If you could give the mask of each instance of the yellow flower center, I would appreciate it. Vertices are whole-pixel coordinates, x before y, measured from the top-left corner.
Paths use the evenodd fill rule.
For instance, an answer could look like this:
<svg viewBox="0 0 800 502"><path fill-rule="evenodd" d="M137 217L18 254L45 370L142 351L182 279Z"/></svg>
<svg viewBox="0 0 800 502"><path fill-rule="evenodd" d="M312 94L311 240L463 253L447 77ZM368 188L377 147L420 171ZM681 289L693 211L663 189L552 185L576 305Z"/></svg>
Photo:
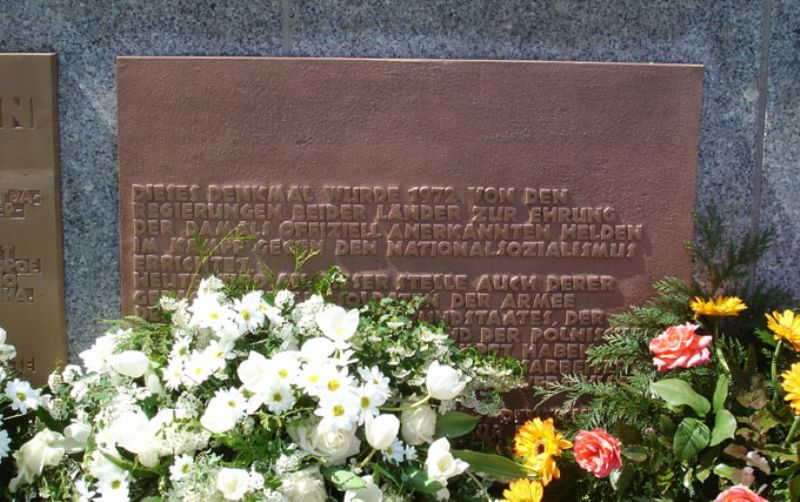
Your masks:
<svg viewBox="0 0 800 502"><path fill-rule="evenodd" d="M345 411L344 407L340 405L335 405L332 410L333 416L338 417L344 415Z"/></svg>
<svg viewBox="0 0 800 502"><path fill-rule="evenodd" d="M335 392L340 386L341 385L339 381L334 379L335 380L330 380L327 385L328 390L332 392Z"/></svg>
<svg viewBox="0 0 800 502"><path fill-rule="evenodd" d="M361 398L361 407L364 408L368 408L370 404L370 399L367 397L365 396Z"/></svg>
<svg viewBox="0 0 800 502"><path fill-rule="evenodd" d="M273 397L273 401L277 402L281 402L282 400L282 394L280 393L274 393Z"/></svg>
<svg viewBox="0 0 800 502"><path fill-rule="evenodd" d="M288 372L286 369L282 369L278 371L278 373L280 377L285 378L288 376Z"/></svg>
<svg viewBox="0 0 800 502"><path fill-rule="evenodd" d="M250 320L251 316L251 315L248 310L243 310L242 313L242 318L246 321Z"/></svg>
<svg viewBox="0 0 800 502"><path fill-rule="evenodd" d="M17 399L20 401L24 401L26 400L26 396L25 394L21 392L17 392L16 395Z"/></svg>
<svg viewBox="0 0 800 502"><path fill-rule="evenodd" d="M213 313L210 313L210 318L215 320L219 318L219 314L215 312L211 312Z"/></svg>

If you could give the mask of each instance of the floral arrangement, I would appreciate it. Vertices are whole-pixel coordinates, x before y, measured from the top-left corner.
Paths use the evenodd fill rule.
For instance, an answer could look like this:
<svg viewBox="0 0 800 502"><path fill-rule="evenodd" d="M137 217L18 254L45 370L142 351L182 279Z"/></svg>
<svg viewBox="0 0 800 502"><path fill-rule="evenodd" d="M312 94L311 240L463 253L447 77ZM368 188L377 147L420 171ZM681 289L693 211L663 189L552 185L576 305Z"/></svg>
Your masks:
<svg viewBox="0 0 800 502"><path fill-rule="evenodd" d="M699 220L704 245L689 245L697 261L707 272L690 285L676 278L667 278L655 284L657 295L645 304L613 317L604 342L588 350L587 361L612 373L614 378L606 382L591 382L578 375L568 375L562 383L534 391L545 401L558 397L564 401L558 414L568 437L574 437L574 447L565 460L569 473L562 481L570 484L570 494L577 500L693 501L710 499L718 502L800 500L800 356L800 318L792 309L772 310L769 305L787 305L792 301L786 294L746 282L748 268L768 245L769 233L725 246L719 235L719 221L712 212L709 219Z"/></svg>
<svg viewBox="0 0 800 502"><path fill-rule="evenodd" d="M342 277L335 269L318 277L304 300L284 288L273 292L237 291L213 277L202 280L193 301L162 297L159 324L133 318L118 322L80 355L84 368L70 365L50 376L47 388L36 390L19 379L7 380L4 397L22 421L11 446L7 432L0 433L0 457L11 457L2 461L12 474L6 495L15 500L132 500L363 501L427 499L486 500L493 480L524 476L527 472L509 459L495 454L455 447L451 440L470 446L470 434L481 416L500 412L503 393L524 386L522 367L515 361L456 348L443 327L415 320L418 304L386 300L349 311L324 299ZM13 358L13 350L0 343L0 359Z"/></svg>

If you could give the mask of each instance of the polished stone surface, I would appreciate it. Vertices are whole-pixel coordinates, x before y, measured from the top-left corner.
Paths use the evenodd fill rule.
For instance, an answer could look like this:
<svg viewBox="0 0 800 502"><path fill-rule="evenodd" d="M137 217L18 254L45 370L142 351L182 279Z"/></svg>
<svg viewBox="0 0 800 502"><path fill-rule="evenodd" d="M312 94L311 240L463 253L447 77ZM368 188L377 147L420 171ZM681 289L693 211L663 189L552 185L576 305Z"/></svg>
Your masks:
<svg viewBox="0 0 800 502"><path fill-rule="evenodd" d="M68 325L73 356L90 342L101 329L96 320L119 315L119 273L114 58L118 55L264 55L524 59L703 63L706 67L698 180L698 207L714 202L725 216L727 227L738 236L750 231L754 208L753 180L761 171L755 167L757 138L762 3L744 0L656 2L632 0L534 2L521 0L494 2L474 0L254 1L237 2L187 1L166 2L89 0L37 1L0 0L0 51L54 51L59 53L64 229ZM772 62L761 221L781 228L785 233L758 271L761 276L773 278L800 293L800 268L792 262L800 247L797 193L800 188L800 177L794 174L798 159L797 112L797 7L792 1L776 1L773 11Z"/></svg>
<svg viewBox="0 0 800 502"><path fill-rule="evenodd" d="M767 98L765 144L763 170L763 191L760 215L761 228L772 228L775 232L775 243L758 265L758 278L769 283L791 289L800 296L800 175L800 6L793 0L779 0L773 3L772 24L769 55L770 61L769 84Z"/></svg>

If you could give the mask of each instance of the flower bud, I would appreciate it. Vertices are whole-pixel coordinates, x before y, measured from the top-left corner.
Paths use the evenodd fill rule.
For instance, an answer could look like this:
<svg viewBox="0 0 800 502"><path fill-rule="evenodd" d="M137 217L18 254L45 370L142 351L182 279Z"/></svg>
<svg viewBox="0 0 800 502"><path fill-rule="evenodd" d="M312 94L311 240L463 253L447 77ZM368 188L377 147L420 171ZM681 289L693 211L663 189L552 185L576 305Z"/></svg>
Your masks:
<svg viewBox="0 0 800 502"><path fill-rule="evenodd" d="M368 418L365 427L365 433L368 443L374 448L378 450L383 450L392 445L396 438L400 427L400 422L396 416L392 414L383 414L375 418Z"/></svg>
<svg viewBox="0 0 800 502"><path fill-rule="evenodd" d="M446 365L440 365L438 361L434 361L428 368L426 378L426 385L428 392L433 398L445 401L451 400L458 396L464 389L466 385L466 381L456 369Z"/></svg>

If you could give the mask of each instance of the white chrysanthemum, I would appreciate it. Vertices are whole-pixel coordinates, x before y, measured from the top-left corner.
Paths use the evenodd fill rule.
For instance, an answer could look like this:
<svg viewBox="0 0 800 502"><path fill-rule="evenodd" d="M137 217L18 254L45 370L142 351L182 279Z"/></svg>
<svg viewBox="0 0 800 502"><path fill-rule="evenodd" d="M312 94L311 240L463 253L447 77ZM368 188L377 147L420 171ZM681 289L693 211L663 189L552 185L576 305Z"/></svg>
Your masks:
<svg viewBox="0 0 800 502"><path fill-rule="evenodd" d="M313 363L307 363L302 366L300 377L297 384L302 387L307 394L317 397L321 394L319 389L323 374L336 369L334 368L329 368Z"/></svg>
<svg viewBox="0 0 800 502"><path fill-rule="evenodd" d="M194 460L190 455L184 454L175 457L173 465L169 468L170 478L173 482L179 481L187 476L191 470Z"/></svg>
<svg viewBox="0 0 800 502"><path fill-rule="evenodd" d="M333 366L322 367L322 373L318 385L318 391L320 396L324 396L344 392L355 393L354 380L348 373L347 368L337 368Z"/></svg>
<svg viewBox="0 0 800 502"><path fill-rule="evenodd" d="M292 409L296 401L295 394L288 382L280 381L275 382L264 394L263 400L271 413L278 415L282 414Z"/></svg>
<svg viewBox="0 0 800 502"><path fill-rule="evenodd" d="M359 321L359 312L355 309L348 311L341 307L336 305L330 305L316 314L315 319L319 328L325 336L331 339L337 347L343 349L349 347L349 340L355 333L358 327Z"/></svg>
<svg viewBox="0 0 800 502"><path fill-rule="evenodd" d="M190 355L191 342L188 338L184 337L180 337L175 340L170 353L170 358L185 359Z"/></svg>
<svg viewBox="0 0 800 502"><path fill-rule="evenodd" d="M247 409L247 400L240 390L234 388L230 388L226 390L218 390L215 395L209 402L205 412L200 420L201 424L208 430L213 433L220 434L231 430L242 417Z"/></svg>
<svg viewBox="0 0 800 502"><path fill-rule="evenodd" d="M74 486L75 492L77 496L77 502L88 502L94 499L95 491L91 489L91 484L86 479L82 477L74 482Z"/></svg>
<svg viewBox="0 0 800 502"><path fill-rule="evenodd" d="M11 441L7 431L4 429L0 429L0 460L8 456L10 449L10 443Z"/></svg>
<svg viewBox="0 0 800 502"><path fill-rule="evenodd" d="M341 391L326 394L320 398L319 407L314 413L318 416L322 418L321 427L328 427L335 431L341 430L345 430L349 431L354 429L358 420L360 409L358 398L356 394L348 388Z"/></svg>
<svg viewBox="0 0 800 502"><path fill-rule="evenodd" d="M233 341L227 340L212 340L209 344L203 351L216 365L215 371L222 368L226 365L227 360L236 358L234 352L233 354L234 345Z"/></svg>
<svg viewBox="0 0 800 502"><path fill-rule="evenodd" d="M180 387L184 376L184 368L183 361L178 358L171 358L163 373L163 380L167 388L174 391Z"/></svg>
<svg viewBox="0 0 800 502"><path fill-rule="evenodd" d="M368 417L380 415L379 407L386 403L387 396L379 392L376 392L375 388L367 385L362 385L355 390L358 397L360 410L359 421L358 420L359 425L363 424Z"/></svg>
<svg viewBox="0 0 800 502"><path fill-rule="evenodd" d="M260 291L251 291L239 299L234 300L233 309L236 313L235 319L239 329L240 334L254 331L261 327L265 318L265 313L262 304L264 304Z"/></svg>
<svg viewBox="0 0 800 502"><path fill-rule="evenodd" d="M39 406L39 398L38 394L31 386L29 382L18 379L15 379L7 384L5 388L5 393L12 402L11 405L12 409L24 414L30 409L35 411Z"/></svg>
<svg viewBox="0 0 800 502"><path fill-rule="evenodd" d="M97 482L97 488L99 497L97 502L125 502L129 501L129 484L126 478L122 476L110 476Z"/></svg>
<svg viewBox="0 0 800 502"><path fill-rule="evenodd" d="M415 447L410 445L406 445L405 448L404 452L405 460L410 462L416 460L418 457L417 452Z"/></svg>
<svg viewBox="0 0 800 502"><path fill-rule="evenodd" d="M297 356L297 353L292 351L286 351L275 354L269 361L275 376L280 380L287 383L295 383L298 379L300 375L300 366L301 364Z"/></svg>
<svg viewBox="0 0 800 502"><path fill-rule="evenodd" d="M275 295L274 302L277 308L284 309L289 308L293 306L294 302L294 293L289 290L279 290Z"/></svg>
<svg viewBox="0 0 800 502"><path fill-rule="evenodd" d="M213 357L213 354L203 351L192 353L184 367L184 383L189 387L203 383L206 380L219 368L219 360Z"/></svg>
<svg viewBox="0 0 800 502"><path fill-rule="evenodd" d="M3 328L0 328L0 362L8 361L16 357L16 350L14 346L6 343L6 339L7 333Z"/></svg>
<svg viewBox="0 0 800 502"><path fill-rule="evenodd" d="M405 455L406 450L402 441L397 438L393 443L382 451L383 458L387 461L396 465L403 462Z"/></svg>
<svg viewBox="0 0 800 502"><path fill-rule="evenodd" d="M216 296L198 296L188 309L192 315L190 325L200 328L208 328L215 332L225 330L228 326L233 325L236 314L228 305L220 302Z"/></svg>

